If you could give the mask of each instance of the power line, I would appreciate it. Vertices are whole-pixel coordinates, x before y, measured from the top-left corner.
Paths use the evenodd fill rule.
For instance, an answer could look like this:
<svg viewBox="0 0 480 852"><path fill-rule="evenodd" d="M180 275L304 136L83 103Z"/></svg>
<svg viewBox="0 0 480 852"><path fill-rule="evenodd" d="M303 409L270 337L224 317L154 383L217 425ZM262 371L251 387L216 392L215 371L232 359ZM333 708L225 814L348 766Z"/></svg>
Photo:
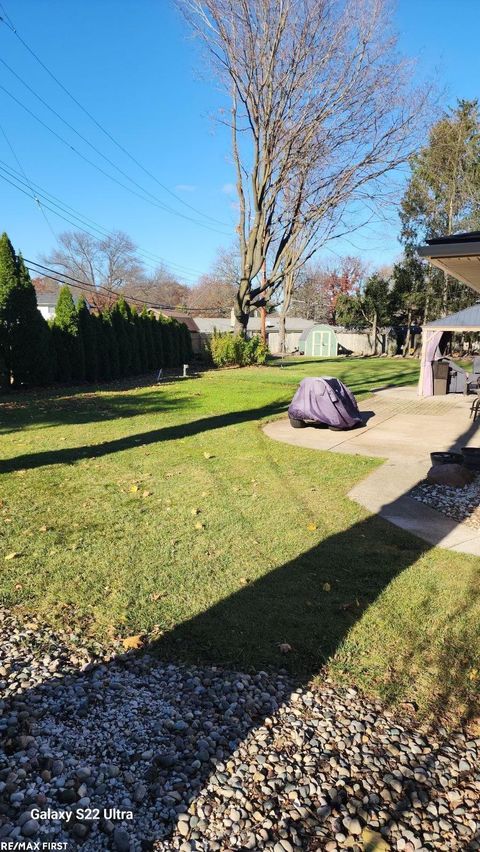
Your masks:
<svg viewBox="0 0 480 852"><path fill-rule="evenodd" d="M38 195L59 209L68 216L72 217L84 225L86 223L102 237L110 236L111 232L94 220L80 213L57 197L45 190L37 184L29 180L27 184L22 181L17 172L6 164L0 158L0 172L6 172L7 175L17 181L24 186L28 186L34 195ZM174 274L195 278L202 274L200 271L176 263L146 250L140 248L136 251L146 258L169 266L176 267L181 271ZM63 219L75 227L78 227L77 223L72 221L64 216ZM84 231L94 237L89 230ZM11 186L16 186L12 182ZM59 215L57 211L52 211Z"/></svg>
<svg viewBox="0 0 480 852"><path fill-rule="evenodd" d="M25 263L30 271L55 281L61 284L67 284L72 287L78 289L82 288L88 292L97 293L101 291L118 299L118 298L125 294L103 285L93 285L88 282L84 282L77 278L57 271L43 264L24 258ZM180 310L178 306L156 303L151 300L146 300L139 297L127 295L126 299L132 302L141 304L152 309L165 310L186 313L193 311L218 310L221 306L202 306L198 307L192 306L183 308ZM47 275L39 270L46 270ZM53 274L58 277L52 277ZM64 279L68 279L66 283Z"/></svg>
<svg viewBox="0 0 480 852"><path fill-rule="evenodd" d="M4 6L0 2L0 7L3 11L4 17L0 16L0 20L9 28L25 48L34 58L45 71L64 92L76 105L102 132L107 138L147 175L159 185L166 192L182 204L204 218L222 225L228 227L227 223L221 221L202 212L187 202L167 187L116 139L78 100L45 64L29 45L25 41L14 26L13 22L6 12Z"/></svg>
<svg viewBox="0 0 480 852"><path fill-rule="evenodd" d="M3 127L0 123L0 130L7 144L25 179L31 191L33 200L34 200L55 240L57 239L56 235L44 209L39 199L34 192L33 188L27 175Z"/></svg>
<svg viewBox="0 0 480 852"><path fill-rule="evenodd" d="M198 221L187 215L173 210L158 200L154 197L150 198L141 194L131 187L127 185L111 174L81 152L31 110L5 87L0 84L0 89L18 105L53 135L63 144L91 166L121 187L142 200L152 205L193 223L201 227L224 236L230 236L225 232L221 231L206 224Z"/></svg>
<svg viewBox="0 0 480 852"><path fill-rule="evenodd" d="M46 209L53 213L64 221L86 234L90 236L93 236L90 231L74 222L51 207L47 204L42 204ZM30 198L35 198L30 193L18 186L4 175L0 174L0 178ZM150 268L155 271L154 267L150 265ZM183 276L179 274L178 277L185 277L183 274ZM4 171L1 167L0 170ZM149 266L148 262L146 265Z"/></svg>
<svg viewBox="0 0 480 852"><path fill-rule="evenodd" d="M30 86L5 60L0 57L0 61L10 72L17 79L51 112L82 140L86 144L99 156L103 159L124 177L144 193L155 200L167 211L175 215L179 215L186 218L183 214L179 214L175 209L166 205L160 199L139 183L121 168L86 137L81 133ZM190 217L188 217L190 221L194 222L205 227L203 223L198 222Z"/></svg>

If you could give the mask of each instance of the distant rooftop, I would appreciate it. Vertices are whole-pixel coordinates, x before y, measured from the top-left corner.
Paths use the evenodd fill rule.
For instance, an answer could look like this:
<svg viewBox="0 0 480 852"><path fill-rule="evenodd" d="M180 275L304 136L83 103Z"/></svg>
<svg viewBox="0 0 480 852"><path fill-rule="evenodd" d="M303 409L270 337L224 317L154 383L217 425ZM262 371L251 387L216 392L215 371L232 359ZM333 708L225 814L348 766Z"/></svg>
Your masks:
<svg viewBox="0 0 480 852"><path fill-rule="evenodd" d="M442 318L426 323L427 328L435 328L439 330L455 330L459 329L472 330L480 330L480 302L477 302L471 306L446 317Z"/></svg>

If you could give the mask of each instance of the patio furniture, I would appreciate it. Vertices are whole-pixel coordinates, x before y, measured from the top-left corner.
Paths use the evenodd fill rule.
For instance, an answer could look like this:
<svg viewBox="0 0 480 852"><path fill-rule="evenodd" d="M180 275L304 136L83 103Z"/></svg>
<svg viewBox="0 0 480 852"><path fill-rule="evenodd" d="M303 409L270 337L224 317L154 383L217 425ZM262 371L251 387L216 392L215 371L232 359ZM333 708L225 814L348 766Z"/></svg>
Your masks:
<svg viewBox="0 0 480 852"><path fill-rule="evenodd" d="M432 365L433 379L433 396L448 394L448 387L449 365L439 360L435 360Z"/></svg>
<svg viewBox="0 0 480 852"><path fill-rule="evenodd" d="M468 383L469 373L451 358L447 357L443 357L439 363L448 364L448 384L447 393L467 393L468 389Z"/></svg>
<svg viewBox="0 0 480 852"><path fill-rule="evenodd" d="M474 422L480 414L480 388L476 387L475 392L477 395L473 401L470 410L470 417Z"/></svg>

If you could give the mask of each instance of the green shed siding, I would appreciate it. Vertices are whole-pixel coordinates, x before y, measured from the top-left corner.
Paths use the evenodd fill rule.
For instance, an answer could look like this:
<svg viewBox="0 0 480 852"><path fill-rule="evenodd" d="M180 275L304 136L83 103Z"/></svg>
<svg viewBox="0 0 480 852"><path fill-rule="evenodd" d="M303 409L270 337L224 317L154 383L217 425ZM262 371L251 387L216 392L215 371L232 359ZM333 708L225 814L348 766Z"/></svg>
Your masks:
<svg viewBox="0 0 480 852"><path fill-rule="evenodd" d="M336 335L332 327L327 325L315 325L308 331L303 342L303 355L314 357L333 357L337 356L338 350L338 344Z"/></svg>

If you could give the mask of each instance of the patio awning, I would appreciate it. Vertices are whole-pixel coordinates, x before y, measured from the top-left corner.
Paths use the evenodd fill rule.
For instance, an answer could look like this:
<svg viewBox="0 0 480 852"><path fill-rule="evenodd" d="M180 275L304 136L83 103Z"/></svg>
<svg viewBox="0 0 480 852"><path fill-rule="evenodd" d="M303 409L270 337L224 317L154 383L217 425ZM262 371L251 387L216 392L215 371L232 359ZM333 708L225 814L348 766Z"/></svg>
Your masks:
<svg viewBox="0 0 480 852"><path fill-rule="evenodd" d="M477 292L480 292L480 231L475 231L428 240L427 245L419 247L418 252L419 256L427 259L434 265L453 277L468 285Z"/></svg>

